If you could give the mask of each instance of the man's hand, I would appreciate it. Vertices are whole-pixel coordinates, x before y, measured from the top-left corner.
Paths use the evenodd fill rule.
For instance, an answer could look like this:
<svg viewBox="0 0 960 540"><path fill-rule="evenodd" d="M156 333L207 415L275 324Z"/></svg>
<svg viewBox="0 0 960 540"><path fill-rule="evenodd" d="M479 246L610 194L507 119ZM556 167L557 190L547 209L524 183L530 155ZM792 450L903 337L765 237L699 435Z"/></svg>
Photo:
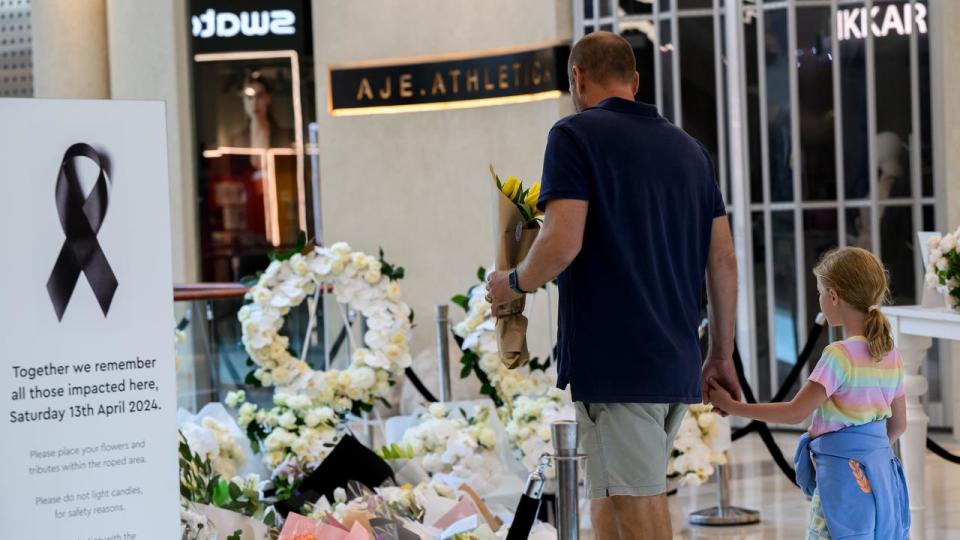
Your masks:
<svg viewBox="0 0 960 540"><path fill-rule="evenodd" d="M713 401L711 385L711 380L717 386L724 389L735 401L740 401L741 397L741 391L735 368L731 359L718 357L708 357L702 368L701 380L703 399L703 403L709 403ZM727 416L730 412L715 403L714 404L722 416Z"/></svg>
<svg viewBox="0 0 960 540"><path fill-rule="evenodd" d="M487 275L487 293L486 300L491 304L493 316L497 316L499 308L516 300L521 297L509 286L509 275L510 271L497 271Z"/></svg>

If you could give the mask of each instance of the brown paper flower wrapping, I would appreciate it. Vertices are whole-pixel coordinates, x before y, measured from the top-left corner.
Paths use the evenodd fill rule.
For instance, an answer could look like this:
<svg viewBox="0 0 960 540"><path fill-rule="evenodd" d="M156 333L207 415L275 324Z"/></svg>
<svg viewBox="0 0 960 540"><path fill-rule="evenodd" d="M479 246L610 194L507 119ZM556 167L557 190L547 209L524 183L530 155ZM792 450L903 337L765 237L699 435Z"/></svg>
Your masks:
<svg viewBox="0 0 960 540"><path fill-rule="evenodd" d="M493 188L495 216L494 215L496 251L495 264L497 270L508 270L514 268L526 257L539 231L539 225L533 220L531 228L517 207L494 183ZM515 369L528 363L530 358L526 339L527 319L522 313L526 301L522 298L510 304L508 308L499 310L496 322L496 331L501 358L507 369Z"/></svg>

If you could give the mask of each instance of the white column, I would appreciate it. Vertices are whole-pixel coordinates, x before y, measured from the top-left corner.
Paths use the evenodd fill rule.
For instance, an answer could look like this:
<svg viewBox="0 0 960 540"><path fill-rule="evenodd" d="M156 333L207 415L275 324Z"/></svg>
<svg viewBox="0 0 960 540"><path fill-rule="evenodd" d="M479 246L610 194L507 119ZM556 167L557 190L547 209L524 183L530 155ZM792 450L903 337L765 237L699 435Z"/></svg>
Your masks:
<svg viewBox="0 0 960 540"><path fill-rule="evenodd" d="M199 251L196 219L197 201L190 85L189 31L186 2L163 0L107 0L110 83L113 98L159 100L165 103L166 115L168 168L170 172L171 237L173 241L173 275L176 282L197 281L199 276Z"/></svg>
<svg viewBox="0 0 960 540"><path fill-rule="evenodd" d="M927 351L933 342L931 338L905 334L900 331L900 318L893 315L890 319L895 341L904 363L907 429L901 440L901 452L906 479L909 491L912 525L911 540L922 540L926 537L925 524L926 512L925 493L926 487L925 468L927 431L929 420L921 402L921 397L928 392L928 380L920 373Z"/></svg>
<svg viewBox="0 0 960 540"><path fill-rule="evenodd" d="M31 14L33 53L34 96L45 98L110 98L110 92L107 48L106 9L104 0L33 0Z"/></svg>
<svg viewBox="0 0 960 540"><path fill-rule="evenodd" d="M960 103L955 96L955 90L960 84L960 34L955 31L960 23L960 3L953 0L930 0L929 5L929 32L931 75L932 135L934 157L936 208L936 228L941 231L953 230L960 225L960 153L952 151L960 142ZM960 368L955 363L960 357L960 341L941 347L941 366L944 384L944 406L949 407L954 437L960 438Z"/></svg>

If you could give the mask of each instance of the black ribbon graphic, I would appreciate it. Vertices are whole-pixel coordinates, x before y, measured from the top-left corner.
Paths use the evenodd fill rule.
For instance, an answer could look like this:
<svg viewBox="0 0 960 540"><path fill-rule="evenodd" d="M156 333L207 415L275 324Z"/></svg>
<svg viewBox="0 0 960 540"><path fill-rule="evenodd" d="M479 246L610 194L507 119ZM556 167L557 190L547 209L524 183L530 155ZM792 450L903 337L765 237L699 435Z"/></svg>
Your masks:
<svg viewBox="0 0 960 540"><path fill-rule="evenodd" d="M81 272L85 275L105 316L108 311L118 284L117 280L96 238L106 213L109 196L104 160L89 144L77 143L67 149L63 157L59 171L55 191L56 204L59 216L66 238L47 283L47 288L59 321L62 319ZM89 195L85 197L74 166L73 158L84 157L94 162L99 170L95 185Z"/></svg>

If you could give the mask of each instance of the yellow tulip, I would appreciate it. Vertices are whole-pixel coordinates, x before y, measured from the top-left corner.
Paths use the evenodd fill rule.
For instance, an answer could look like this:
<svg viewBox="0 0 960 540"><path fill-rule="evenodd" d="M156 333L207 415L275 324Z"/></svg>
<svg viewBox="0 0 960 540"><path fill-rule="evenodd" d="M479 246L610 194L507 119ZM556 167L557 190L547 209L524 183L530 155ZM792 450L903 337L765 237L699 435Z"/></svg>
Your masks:
<svg viewBox="0 0 960 540"><path fill-rule="evenodd" d="M520 191L521 187L521 181L517 177L511 176L507 180L502 186L501 190L510 200L514 200Z"/></svg>
<svg viewBox="0 0 960 540"><path fill-rule="evenodd" d="M541 185L540 182L537 182L532 185L527 194L523 202L535 213L540 193L540 189Z"/></svg>

